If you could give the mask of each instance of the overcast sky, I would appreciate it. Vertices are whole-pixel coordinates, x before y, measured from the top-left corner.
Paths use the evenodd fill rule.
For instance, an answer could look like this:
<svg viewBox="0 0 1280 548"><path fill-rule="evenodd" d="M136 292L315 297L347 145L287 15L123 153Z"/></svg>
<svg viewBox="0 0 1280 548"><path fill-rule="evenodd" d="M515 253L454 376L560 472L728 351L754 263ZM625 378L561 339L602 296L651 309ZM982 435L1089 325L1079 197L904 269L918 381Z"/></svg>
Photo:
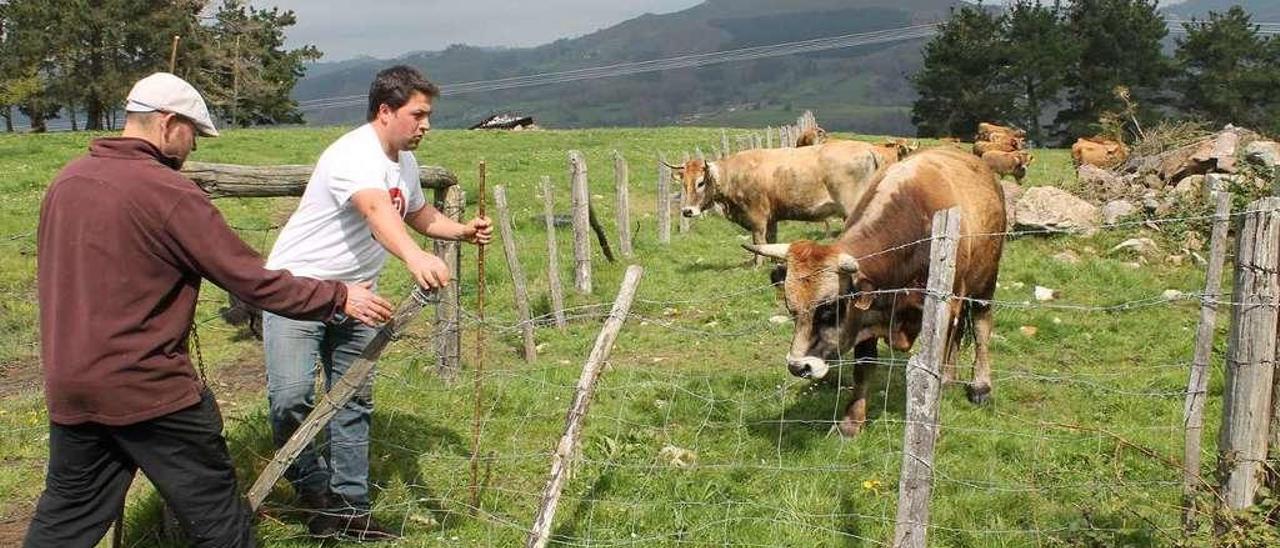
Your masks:
<svg viewBox="0 0 1280 548"><path fill-rule="evenodd" d="M274 6L294 11L299 22L287 31L288 45L294 47L305 44L315 44L324 54L323 62L339 61L362 55L388 59L413 51L438 50L459 43L477 46L527 47L547 43L560 38L581 36L648 12L669 13L700 4L702 0L421 0L365 0L353 3L348 0L251 0L250 4L260 8ZM1163 5L1178 3L1185 0L1163 0Z"/></svg>
<svg viewBox="0 0 1280 548"><path fill-rule="evenodd" d="M251 4L259 8L275 6L297 13L298 23L287 31L288 45L315 44L325 55L322 61L329 62L365 55L381 58L392 58L411 51L440 50L451 44L522 47L544 44L563 37L575 37L608 27L647 12L662 13L677 11L699 4L703 0L543 0L527 1L505 0L365 0L358 2L347 0L251 0Z"/></svg>

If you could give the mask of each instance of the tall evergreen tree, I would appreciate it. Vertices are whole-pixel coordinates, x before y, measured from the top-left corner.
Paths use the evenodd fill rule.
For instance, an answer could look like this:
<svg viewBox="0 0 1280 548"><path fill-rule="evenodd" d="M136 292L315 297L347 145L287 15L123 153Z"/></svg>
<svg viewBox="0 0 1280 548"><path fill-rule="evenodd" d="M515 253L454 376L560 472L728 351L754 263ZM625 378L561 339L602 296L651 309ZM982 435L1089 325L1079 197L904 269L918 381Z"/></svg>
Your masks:
<svg viewBox="0 0 1280 548"><path fill-rule="evenodd" d="M1183 111L1219 124L1233 123L1273 133L1280 132L1280 68L1280 38L1260 36L1258 25L1253 24L1250 15L1239 6L1233 6L1224 14L1210 12L1208 21L1195 21L1184 24L1186 36L1177 40L1176 58L1180 71L1175 87L1181 93L1180 104Z"/></svg>
<svg viewBox="0 0 1280 548"><path fill-rule="evenodd" d="M974 133L979 122L1004 120L1013 113L1011 89L1001 82L1002 69L1009 63L1010 54L1004 42L1000 38L1003 16L995 15L980 4L954 10L949 20L938 26L939 33L925 46L923 69L911 78L920 96L912 107L912 120L921 136L968 136Z"/></svg>
<svg viewBox="0 0 1280 548"><path fill-rule="evenodd" d="M1171 62L1161 53L1161 41L1168 33L1164 20L1157 10L1158 0L1073 0L1067 12L1068 29L1080 52L1077 60L1066 74L1067 107L1059 113L1056 121L1068 137L1095 133L1099 130L1098 120L1105 114L1125 111L1125 101L1118 96L1117 89L1128 88L1139 109L1140 117L1154 117L1156 105L1165 99L1162 88L1166 78L1171 75Z"/></svg>
<svg viewBox="0 0 1280 548"><path fill-rule="evenodd" d="M1004 79L1012 86L1016 94L1014 109L1018 114L1019 124L1027 130L1033 143L1041 144L1045 142L1040 119L1045 107L1058 101L1065 82L1065 74L1079 53L1063 20L1063 9L1058 1L1046 6L1039 0L1015 0L1010 6L1001 39L1008 45L1009 65Z"/></svg>

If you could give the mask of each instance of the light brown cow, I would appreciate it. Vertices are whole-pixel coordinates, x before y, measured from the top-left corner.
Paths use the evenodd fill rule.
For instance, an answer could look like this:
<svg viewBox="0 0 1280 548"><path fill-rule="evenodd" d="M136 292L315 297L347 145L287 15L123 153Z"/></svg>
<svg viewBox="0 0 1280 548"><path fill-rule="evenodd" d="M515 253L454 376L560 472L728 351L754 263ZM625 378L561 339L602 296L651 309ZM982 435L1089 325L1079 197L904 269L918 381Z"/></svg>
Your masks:
<svg viewBox="0 0 1280 548"><path fill-rule="evenodd" d="M989 151L982 155L982 159L995 173L1001 177L1012 175L1020 185L1026 174L1026 168L1034 161L1034 157L1028 151L1020 150L1015 152Z"/></svg>
<svg viewBox="0 0 1280 548"><path fill-rule="evenodd" d="M1128 147L1122 142L1103 137L1093 137L1085 138L1081 137L1072 145L1072 155L1075 166L1090 165L1105 168L1110 168L1118 165L1128 159L1129 151Z"/></svg>
<svg viewBox="0 0 1280 548"><path fill-rule="evenodd" d="M990 140L982 140L974 142L973 151L974 155L980 157L988 151L996 151L1011 152L1022 150L1025 146L1025 140L1021 138L1012 136L1007 134L994 134Z"/></svg>
<svg viewBox="0 0 1280 548"><path fill-rule="evenodd" d="M775 243L777 222L783 220L822 221L834 216L844 219L857 203L876 171L884 165L871 144L857 141L835 141L827 144L801 148L757 149L740 152L717 161L690 160L683 166L673 166L673 176L683 183L682 215L695 218L718 204L726 217L751 232L754 244ZM763 264L763 258L756 257L756 264Z"/></svg>
<svg viewBox="0 0 1280 548"><path fill-rule="evenodd" d="M909 142L902 139L888 139L876 144L875 145L875 151L881 160L883 165L895 163L903 159L910 154L920 149L919 141L913 141Z"/></svg>
<svg viewBox="0 0 1280 548"><path fill-rule="evenodd" d="M809 241L746 247L759 254L786 261L783 285L787 307L796 324L786 363L791 375L820 379L829 372L828 360L850 355L855 359L853 395L837 428L846 436L858 434L866 420L866 399L869 369L877 354L877 339L883 338L896 349L908 349L920 331L924 288L928 277L929 245L921 243L930 237L933 213L958 205L961 212L961 238L956 259L954 294L964 300L951 300L944 365L944 383L954 379L954 363L963 333L973 328L976 342L974 379L967 387L968 398L975 403L987 402L992 389L989 345L994 321L989 301L995 291L1006 220L1002 192L995 176L980 159L963 152L939 147L921 152L883 170L871 184L837 242L825 245Z"/></svg>
<svg viewBox="0 0 1280 548"><path fill-rule="evenodd" d="M978 130L975 141L992 141L994 136L1002 134L1018 138L1025 139L1026 135L1025 130L983 122L978 124Z"/></svg>
<svg viewBox="0 0 1280 548"><path fill-rule="evenodd" d="M826 131L820 127L815 127L806 128L797 138L795 145L796 148L819 145L827 142L828 138Z"/></svg>

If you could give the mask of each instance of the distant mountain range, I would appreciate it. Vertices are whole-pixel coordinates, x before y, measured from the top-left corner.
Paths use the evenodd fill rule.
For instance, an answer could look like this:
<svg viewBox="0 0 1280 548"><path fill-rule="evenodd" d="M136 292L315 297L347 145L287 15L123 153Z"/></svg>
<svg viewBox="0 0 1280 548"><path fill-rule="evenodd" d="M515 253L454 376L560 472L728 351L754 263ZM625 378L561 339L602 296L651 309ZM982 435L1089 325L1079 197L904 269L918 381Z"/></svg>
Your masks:
<svg viewBox="0 0 1280 548"><path fill-rule="evenodd" d="M915 96L907 78L920 67L922 39L916 39L649 73L494 91L458 94L441 98L433 122L439 127L466 127L494 113L507 112L533 116L539 125L552 128L694 124L757 127L785 123L809 108L818 113L820 122L829 129L898 134L913 133L909 111ZM394 60L359 59L313 65L295 90L310 123L354 123L362 120L365 107L361 98L376 70L400 62L421 68L431 80L447 85L559 72L828 37L938 23L946 19L952 7L964 4L959 0L709 0L692 8L664 15L646 14L588 35L531 48L500 49L454 46L442 51L411 53Z"/></svg>

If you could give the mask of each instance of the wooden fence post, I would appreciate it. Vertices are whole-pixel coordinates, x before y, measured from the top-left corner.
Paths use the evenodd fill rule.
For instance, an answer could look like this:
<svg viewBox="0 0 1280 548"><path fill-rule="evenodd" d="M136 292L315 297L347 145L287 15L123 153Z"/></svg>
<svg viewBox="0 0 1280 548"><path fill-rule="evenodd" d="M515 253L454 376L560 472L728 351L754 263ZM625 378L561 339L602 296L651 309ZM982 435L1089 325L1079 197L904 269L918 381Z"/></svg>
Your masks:
<svg viewBox="0 0 1280 548"><path fill-rule="evenodd" d="M614 150L614 159L615 185L617 200L617 223L619 234L619 245L621 256L629 258L633 256L629 212L629 169L626 160L619 152Z"/></svg>
<svg viewBox="0 0 1280 548"><path fill-rule="evenodd" d="M569 155L574 238L575 290L583 295L592 293L589 204L590 198L586 163L581 151L570 151Z"/></svg>
<svg viewBox="0 0 1280 548"><path fill-rule="evenodd" d="M685 186L681 183L678 190L679 201L676 205L676 209L678 218L678 230L680 234L684 234L688 232L690 227L690 222L689 218L684 216L682 210L683 206L686 205L687 199L685 195ZM687 165L691 157L689 153L685 151L684 156L684 163Z"/></svg>
<svg viewBox="0 0 1280 548"><path fill-rule="evenodd" d="M461 330L459 321L461 272L460 267L460 242L438 239L433 241L433 252L447 264L454 282L447 285L439 291L440 302L436 308L435 317L436 323L433 335L437 374L448 383L457 379L460 369ZM459 186L455 185L434 192L437 206L444 215L456 221L461 221L465 206L465 193Z"/></svg>
<svg viewBox="0 0 1280 548"><path fill-rule="evenodd" d="M571 406L566 417L566 427L553 455L550 476L544 490L536 517L525 545L531 548L543 548L550 539L550 532L557 505L582 434L583 424L590 406L596 382L600 375L603 363L607 360L617 336L629 312L643 269L639 265L628 266L621 288L608 317L582 370Z"/></svg>
<svg viewBox="0 0 1280 548"><path fill-rule="evenodd" d="M722 128L721 137L721 146L722 156L729 156L732 152L726 130Z"/></svg>
<svg viewBox="0 0 1280 548"><path fill-rule="evenodd" d="M542 182L545 210L545 219L547 234L549 291L554 321L557 328L563 330L566 324L563 291L559 272L557 239L554 215L554 203L553 186L549 176L542 176Z"/></svg>
<svg viewBox="0 0 1280 548"><path fill-rule="evenodd" d="M1234 287L1232 324L1227 356L1222 423L1219 440L1219 464L1223 499L1229 509L1238 510L1252 506L1263 478L1271 413L1270 407L1276 354L1277 298L1279 286L1277 253L1280 249L1280 198L1266 198L1249 204L1237 241L1237 262Z"/></svg>
<svg viewBox="0 0 1280 548"><path fill-rule="evenodd" d="M505 189L501 184L494 187L494 196L495 204L498 210L498 219L505 256L513 283L515 296L515 302L522 333L523 343L523 356L526 362L532 362L536 360L536 345L528 295L527 282L517 252L513 227Z"/></svg>
<svg viewBox="0 0 1280 548"><path fill-rule="evenodd" d="M384 324L344 375L333 383L331 388L320 400L283 446L279 449L246 493L251 510L257 511L275 484L300 453L330 421L338 410L342 408L369 379L382 352L391 341L398 338L426 305L435 302L436 294L416 287L411 295L400 303L390 320Z"/></svg>
<svg viewBox="0 0 1280 548"><path fill-rule="evenodd" d="M1200 316L1193 359L1184 406L1184 467L1183 474L1184 496L1184 531L1189 533L1195 530L1196 518L1194 508L1194 497L1203 483L1201 475L1201 449L1206 389L1216 326L1218 303L1221 299L1221 280L1225 259L1231 208L1231 194L1227 192L1213 192L1216 204L1204 293L1201 299Z"/></svg>
<svg viewBox="0 0 1280 548"><path fill-rule="evenodd" d="M929 275L922 329L923 346L921 351L910 358L907 368L907 421L904 433L903 451L893 547L925 548L929 516L929 503L933 477L934 449L938 431L938 415L941 387L941 362L944 356L949 327L950 301L952 297L960 222L959 207L937 212L933 215Z"/></svg>
<svg viewBox="0 0 1280 548"><path fill-rule="evenodd" d="M765 136L766 142L766 148L774 148L774 130L772 126L766 128Z"/></svg>
<svg viewBox="0 0 1280 548"><path fill-rule="evenodd" d="M672 178L672 173L665 160L664 156L660 153L658 159L657 204L657 216L658 240L660 244L670 244L670 195L668 185Z"/></svg>

